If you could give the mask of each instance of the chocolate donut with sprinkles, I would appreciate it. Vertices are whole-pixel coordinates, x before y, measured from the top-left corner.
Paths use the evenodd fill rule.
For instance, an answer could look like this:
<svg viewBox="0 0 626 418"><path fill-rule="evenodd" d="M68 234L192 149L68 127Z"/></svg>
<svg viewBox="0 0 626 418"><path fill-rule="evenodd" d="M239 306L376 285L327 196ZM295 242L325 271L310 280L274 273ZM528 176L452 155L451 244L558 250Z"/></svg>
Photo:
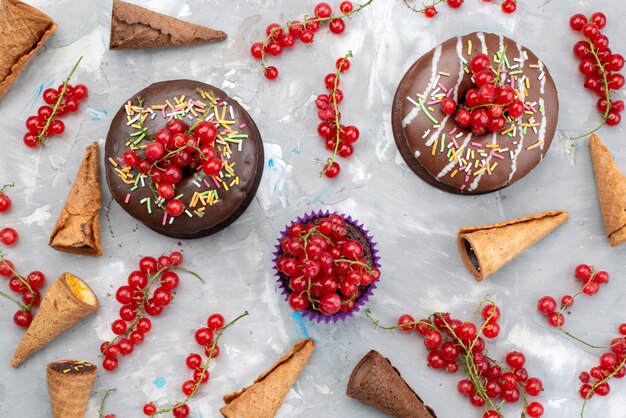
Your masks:
<svg viewBox="0 0 626 418"><path fill-rule="evenodd" d="M550 147L558 121L558 95L554 81L544 63L528 49L507 37L490 33L475 32L467 35L451 38L424 55L408 70L397 89L393 104L392 124L395 141L402 156L411 169L427 183L447 192L472 195L488 193L507 187L524 177L540 163Z"/></svg>
<svg viewBox="0 0 626 418"><path fill-rule="evenodd" d="M106 141L105 154L107 184L114 198L126 212L158 233L175 238L199 238L218 232L236 220L252 201L261 180L264 162L263 145L257 126L243 107L224 92L210 85L192 80L172 80L153 84L134 95L124 103L113 119Z"/></svg>

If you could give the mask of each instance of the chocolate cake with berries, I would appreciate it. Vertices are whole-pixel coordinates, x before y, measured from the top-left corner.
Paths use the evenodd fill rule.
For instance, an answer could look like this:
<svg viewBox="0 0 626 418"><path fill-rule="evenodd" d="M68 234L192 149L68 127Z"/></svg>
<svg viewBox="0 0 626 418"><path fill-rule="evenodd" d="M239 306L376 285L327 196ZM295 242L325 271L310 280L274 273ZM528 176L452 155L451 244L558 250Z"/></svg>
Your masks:
<svg viewBox="0 0 626 418"><path fill-rule="evenodd" d="M190 80L172 80L153 84L129 98L115 115L106 139L105 154L107 183L115 200L133 217L161 234L178 238L197 238L216 233L236 220L252 201L262 177L264 158L261 136L254 122L244 108L224 92L208 84Z"/></svg>
<svg viewBox="0 0 626 418"><path fill-rule="evenodd" d="M319 322L327 322L342 320L358 311L373 293L381 274L378 253L373 239L360 223L349 216L320 211L296 218L282 233L276 248L274 263L279 285L291 309L312 320Z"/></svg>
<svg viewBox="0 0 626 418"><path fill-rule="evenodd" d="M529 50L518 43L501 35L478 32L450 39L424 55L407 71L398 88L393 102L392 123L395 140L401 154L411 169L428 183L444 191L462 194L483 194L504 188L523 178L541 162L553 139L558 119L558 98L555 84L543 62Z"/></svg>

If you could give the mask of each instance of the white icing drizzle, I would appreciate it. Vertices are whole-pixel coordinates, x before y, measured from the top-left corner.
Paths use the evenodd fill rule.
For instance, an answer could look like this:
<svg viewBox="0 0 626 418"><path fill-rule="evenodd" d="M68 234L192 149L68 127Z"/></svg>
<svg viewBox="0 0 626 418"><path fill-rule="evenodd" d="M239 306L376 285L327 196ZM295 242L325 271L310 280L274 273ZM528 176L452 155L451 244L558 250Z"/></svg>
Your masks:
<svg viewBox="0 0 626 418"><path fill-rule="evenodd" d="M484 33L480 32L478 32L477 35L481 43L481 52L486 55L488 55L488 50L486 44L485 36Z"/></svg>
<svg viewBox="0 0 626 418"><path fill-rule="evenodd" d="M461 59L463 56L463 46L462 37L457 37L457 42L456 46L457 56L459 60L459 64L460 68L457 82L455 85L453 92L453 99L458 103L458 91L464 77L464 65ZM446 115L442 121L441 120L440 126L430 137L426 142L425 145L427 147L431 147L435 140L438 139L441 133L446 127L447 122L452 115Z"/></svg>
<svg viewBox="0 0 626 418"><path fill-rule="evenodd" d="M540 106L542 116L542 120L539 129L538 141L541 141L539 146L542 151L544 148L544 143L545 135L547 127L547 121L543 97L545 90L546 76L544 75L540 81L540 93L541 95L538 101L538 105ZM542 73L544 70L544 64L540 59L538 62L539 69L539 73ZM541 159L543 159L543 153L541 153Z"/></svg>
<svg viewBox="0 0 626 418"><path fill-rule="evenodd" d="M438 73L438 64L441 57L442 49L442 45L439 45L435 50L433 55L431 69L431 77L425 91L422 94L422 96L427 96L429 91L434 87L434 82L437 77ZM421 109L419 106L415 106L407 116L403 119L402 124L403 128L409 125L413 120L419 113Z"/></svg>
<svg viewBox="0 0 626 418"><path fill-rule="evenodd" d="M445 166L437 176L437 178L440 178L447 174L457 163L457 161L456 160L452 160L449 164ZM472 135L471 131L467 136L463 143L461 147L465 148L470 141L472 136Z"/></svg>
<svg viewBox="0 0 626 418"><path fill-rule="evenodd" d="M511 171L507 181L509 184L517 170L517 159L521 152L523 148L524 137L523 130L520 125L521 121L521 117L518 121L518 126L517 131L519 134L520 138L518 141L518 145L513 154L511 158ZM519 69L522 70L525 64L525 57L520 44L516 42L516 46L519 52ZM518 89L520 93L520 99L523 103L525 101L525 97L524 86L521 77L518 81Z"/></svg>

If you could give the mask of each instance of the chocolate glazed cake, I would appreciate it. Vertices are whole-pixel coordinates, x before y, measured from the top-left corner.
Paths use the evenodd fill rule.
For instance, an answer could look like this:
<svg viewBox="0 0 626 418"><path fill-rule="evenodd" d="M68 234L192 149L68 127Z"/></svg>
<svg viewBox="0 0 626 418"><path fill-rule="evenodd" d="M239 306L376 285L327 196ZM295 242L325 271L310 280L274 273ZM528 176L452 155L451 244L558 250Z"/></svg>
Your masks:
<svg viewBox="0 0 626 418"><path fill-rule="evenodd" d="M396 144L404 160L417 175L431 185L448 192L474 195L495 191L511 185L525 176L541 162L553 140L558 118L558 98L555 84L543 62L527 48L504 36L478 32L450 39L424 55L407 71L398 88L393 102L392 123ZM474 86L469 66L472 56L480 53L486 54L491 60L493 74L500 66L502 81L514 89L518 99L524 103L524 114L516 120L508 119L506 127L502 132L476 136L468 129L457 126L453 115L444 115L439 104L444 97L452 97L459 105L463 105L466 92Z"/></svg>
<svg viewBox="0 0 626 418"><path fill-rule="evenodd" d="M262 176L264 160L262 139L257 127L245 109L221 90L207 84L191 80L173 80L153 84L129 98L122 106L113 119L107 136L105 150L106 176L107 184L114 198L126 212L158 233L175 238L197 238L216 233L236 220L248 206L254 197ZM223 166L218 175L210 176L204 173L201 166L182 166L182 179L175 187L175 198L184 204L184 212L177 217L169 216L150 176L140 174L136 167L129 167L123 158L125 151L134 150L142 159L145 147L171 118L179 118L192 128L200 119L212 122L217 129L217 137L213 145Z"/></svg>

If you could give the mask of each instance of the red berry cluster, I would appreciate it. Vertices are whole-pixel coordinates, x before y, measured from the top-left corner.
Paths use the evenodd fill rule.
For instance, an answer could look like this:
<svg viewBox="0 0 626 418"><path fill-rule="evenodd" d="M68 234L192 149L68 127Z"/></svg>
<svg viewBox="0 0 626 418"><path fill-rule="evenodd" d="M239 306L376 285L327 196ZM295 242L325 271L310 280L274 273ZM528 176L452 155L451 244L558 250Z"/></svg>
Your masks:
<svg viewBox="0 0 626 418"><path fill-rule="evenodd" d="M223 168L223 162L218 157L214 146L217 135L217 128L213 122L201 120L189 127L182 119L170 119L164 128L158 131L152 141L143 149L129 150L123 153L124 162L129 166L137 169L139 173L148 175L150 180L155 186L157 197L157 204L165 209L168 214L173 217L179 217L185 210L185 204L176 195L176 186L184 179L184 169L193 172L201 168L207 176L217 176Z"/></svg>
<svg viewBox="0 0 626 418"><path fill-rule="evenodd" d="M339 7L339 14L334 14L331 6L325 2L321 2L316 5L314 11L314 17L310 18L305 18L301 21L292 21L282 26L277 23L270 24L266 29L266 38L261 42L257 42L252 45L250 51L251 55L256 59L261 60L261 64L266 78L272 80L278 78L278 71L276 67L266 65L267 59L267 55L276 56L281 55L284 49L292 48L296 43L298 39L305 44L309 44L313 42L316 32L319 31L323 22L329 22L329 29L332 34L340 34L344 32L345 28L345 24L344 19L349 17L371 4L374 0L369 0L362 5L355 7L351 1L342 1Z"/></svg>
<svg viewBox="0 0 626 418"><path fill-rule="evenodd" d="M307 224L294 223L289 227L288 234L281 241L282 254L278 258L276 265L277 271L282 274L286 285L291 291L288 302L292 310L299 312L307 309L327 315L333 315L339 312L349 313L353 311L359 298L371 284L380 279L380 271L372 262L365 259L363 246L357 241L348 238L348 230L345 219L339 215L334 214L314 220Z"/></svg>
<svg viewBox="0 0 626 418"><path fill-rule="evenodd" d="M218 343L224 331L240 319L248 315L247 311L229 323L225 325L224 317L218 313L212 314L207 321L207 326L199 329L195 332L195 340L200 346L204 348L205 360L201 354L193 353L189 354L185 361L187 368L193 372L193 378L185 381L182 385L181 389L186 398L182 401L176 402L171 408L159 409L151 402L144 405L143 409L143 413L148 416L153 416L166 413L171 412L175 418L187 418L190 413L188 403L191 398L196 395L201 385L206 384L209 380L209 367L211 359L216 358L220 353ZM215 332L217 334L214 339Z"/></svg>
<svg viewBox="0 0 626 418"><path fill-rule="evenodd" d="M329 178L335 178L340 172L340 166L335 160L337 155L346 158L350 157L354 151L354 145L359 139L360 133L357 127L353 126L345 126L340 124L341 116L338 106L344 99L344 94L339 88L341 74L350 69L350 63L349 58L353 56L350 51L345 57L339 58L336 62L336 72L327 74L324 80L324 84L329 91L329 93L320 94L316 99L316 103L318 110L318 116L321 121L317 129L318 133L325 141L326 148L334 152L332 157L328 159L319 175L325 175Z"/></svg>
<svg viewBox="0 0 626 418"><path fill-rule="evenodd" d="M598 271L586 264L579 264L575 270L575 277L579 280L583 282L581 291L573 295L564 295L561 299L561 307L559 311L556 311L557 307L557 303L555 299L550 296L545 296L540 299L538 303L538 308L539 312L546 316L548 321L551 326L559 328L564 324L565 320L563 312L573 306L575 298L582 294L593 296L599 291L601 285L609 282L609 274L605 271Z"/></svg>
<svg viewBox="0 0 626 418"><path fill-rule="evenodd" d="M421 9L412 4L410 0L403 0L403 3L411 10L417 13L423 14L427 18L431 19L435 17L438 12L437 6L442 3L446 3L451 9L457 9L461 7L464 1L465 0L435 0L429 5L423 5ZM504 0L501 5L501 8L504 13L511 14L515 12L517 8L516 0ZM482 0L485 2L490 2L493 0Z"/></svg>
<svg viewBox="0 0 626 418"><path fill-rule="evenodd" d="M139 269L130 273L127 284L120 287L116 292L116 300L122 305L119 311L119 318L112 323L111 328L116 336L110 341L103 343L100 348L103 355L103 368L108 371L114 371L118 366L118 355L127 356L134 352L134 347L144 341L145 335L150 331L152 324L148 317L158 317L173 298L173 292L178 288L180 280L178 275L173 270L178 270L188 271L179 266L183 263L183 255L179 252L174 252L167 256L162 256L157 259L150 257L143 257L139 262ZM158 279L160 286L151 293L151 288Z"/></svg>
<svg viewBox="0 0 626 418"><path fill-rule="evenodd" d="M606 352L599 357L599 362L598 366L591 368L589 372L585 371L580 374L579 378L582 384L579 390L580 396L586 401L592 398L594 394L601 396L605 396L609 394L610 390L609 381L613 377L619 379L623 378L626 374L626 324L621 324L618 329L620 336L612 340L610 347L611 351ZM583 404L583 413L584 409L585 404Z"/></svg>
<svg viewBox="0 0 626 418"><path fill-rule="evenodd" d="M570 18L570 27L575 31L581 32L585 39L577 42L574 46L573 51L576 57L580 58L579 70L585 78L584 86L599 96L596 106L597 110L603 115L603 122L593 133L605 124L612 126L618 125L621 121L621 113L624 109L624 100L612 100L612 91L620 90L625 84L624 76L618 72L624 68L624 58L621 54L613 53L609 47L609 38L599 31L605 27L607 20L606 16L600 12L595 12L588 18L581 14L576 14ZM589 136L587 134L574 139Z"/></svg>
<svg viewBox="0 0 626 418"><path fill-rule="evenodd" d="M80 102L86 98L88 94L88 89L85 85L81 84L74 86L68 83L82 59L82 56L76 64L63 84L59 85L58 89L50 88L46 89L43 93L43 99L46 104L41 106L38 110L37 115L31 116L26 119L25 125L27 132L23 138L25 145L32 148L43 144L43 140L54 135L59 135L63 133L65 129L64 123L59 119L69 113L73 113L78 111Z"/></svg>
<svg viewBox="0 0 626 418"><path fill-rule="evenodd" d="M515 403L522 398L526 407L526 414L530 417L539 417L543 415L544 409L540 402L527 402L527 396L536 397L542 392L542 383L540 379L529 376L524 366L526 357L520 352L509 352L506 357L506 365L500 364L488 356L486 350L485 338L492 339L499 335L500 329L498 322L501 313L498 307L489 300L481 309L482 323L479 327L472 322L464 322L453 317L448 313L434 313L427 318L417 321L409 313L400 316L395 327L382 328L387 329L398 328L406 333L416 331L421 336L428 351L427 362L430 367L454 374L462 367L469 376L458 382L457 389L463 395L469 398L470 403L478 408L488 407L482 418L501 418L500 407L502 402ZM376 325L381 325L370 317Z"/></svg>
<svg viewBox="0 0 626 418"><path fill-rule="evenodd" d="M502 83L499 76L502 63L502 58L497 70L493 70L490 58L484 54L477 54L472 57L470 64L474 86L465 93L465 104L457 104L453 98L445 98L441 103L441 111L447 115L455 115L455 120L458 126L462 128L470 127L474 135L483 135L488 132L498 133L504 130L507 125L507 121L515 120L524 114L524 105L517 95L516 91L509 85Z"/></svg>
<svg viewBox="0 0 626 418"><path fill-rule="evenodd" d="M39 306L41 299L40 290L45 283L45 275L39 271L33 271L25 278L18 274L13 263L4 257L4 253L0 252L0 276L9 280L8 286L11 291L18 295L19 300L1 291L0 295L12 301L18 305L19 309L14 315L13 320L16 325L23 328L28 328L32 322L33 316L32 312L35 307Z"/></svg>

